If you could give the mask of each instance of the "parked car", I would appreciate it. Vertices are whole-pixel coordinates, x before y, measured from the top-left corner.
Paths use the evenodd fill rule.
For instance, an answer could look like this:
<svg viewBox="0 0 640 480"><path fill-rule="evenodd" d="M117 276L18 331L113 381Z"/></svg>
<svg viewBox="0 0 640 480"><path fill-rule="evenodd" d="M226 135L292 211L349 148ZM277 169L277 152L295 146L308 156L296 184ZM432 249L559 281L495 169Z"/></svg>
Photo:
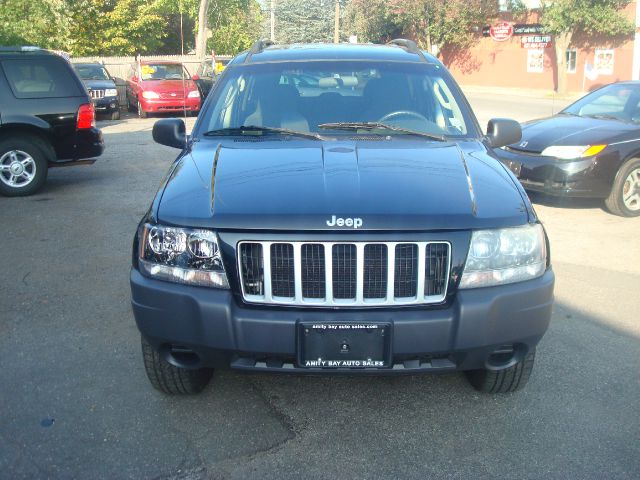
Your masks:
<svg viewBox="0 0 640 480"><path fill-rule="evenodd" d="M640 215L640 82L617 82L603 87L585 96L552 117L527 122L522 125L523 134L520 141L496 151L503 162L510 167L526 189L560 197L585 197L602 199L610 212L617 215L630 217Z"/></svg>
<svg viewBox="0 0 640 480"><path fill-rule="evenodd" d="M141 118L146 118L149 113L174 113L185 112L189 114L196 115L200 108L201 102L201 97L197 86L183 65L177 62L161 62L147 61L131 65L128 75L127 100L130 111L136 111Z"/></svg>
<svg viewBox="0 0 640 480"><path fill-rule="evenodd" d="M100 130L95 127L95 112L86 88L68 61L55 53L31 47L0 47L0 194L8 196L20 196L33 194L45 183L49 167L69 164L101 155L104 149L103 137Z"/></svg>
<svg viewBox="0 0 640 480"><path fill-rule="evenodd" d="M152 129L155 141L181 150L135 234L131 283L133 313L142 337L143 361L152 386L166 393L195 393L205 387L215 367L257 372L369 375L388 375L465 370L473 386L484 392L511 392L525 385L532 370L536 348L550 322L554 281L547 237L522 187L491 150L520 139L520 125L513 120L491 119L485 138L463 94L443 64L408 40L397 40L388 45L297 45L295 49L259 42L228 65L188 137L183 119L160 119ZM283 79L306 73L332 90L307 99ZM327 110L327 95L342 97ZM369 72L366 83L355 83L361 72Z"/></svg>
<svg viewBox="0 0 640 480"><path fill-rule="evenodd" d="M115 81L109 74L103 65L99 63L73 63L74 69L86 86L95 109L96 113L109 115L112 120L116 120L120 119L120 113L118 95Z"/></svg>
<svg viewBox="0 0 640 480"><path fill-rule="evenodd" d="M200 64L196 73L192 78L198 87L203 101L207 97L210 91L217 80L218 74L214 71L212 59L209 59L204 61Z"/></svg>

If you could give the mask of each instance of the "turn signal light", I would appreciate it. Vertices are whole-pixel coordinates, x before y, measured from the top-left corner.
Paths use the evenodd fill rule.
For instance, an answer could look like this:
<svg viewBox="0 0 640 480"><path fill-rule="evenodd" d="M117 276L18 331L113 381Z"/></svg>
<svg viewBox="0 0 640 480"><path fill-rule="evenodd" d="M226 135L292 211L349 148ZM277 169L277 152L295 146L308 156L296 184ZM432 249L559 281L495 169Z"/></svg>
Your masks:
<svg viewBox="0 0 640 480"><path fill-rule="evenodd" d="M596 155L606 148L607 145L592 145L580 156L584 157L588 157Z"/></svg>
<svg viewBox="0 0 640 480"><path fill-rule="evenodd" d="M92 104L82 104L79 108L77 118L77 129L89 129L95 126L95 113L94 108Z"/></svg>

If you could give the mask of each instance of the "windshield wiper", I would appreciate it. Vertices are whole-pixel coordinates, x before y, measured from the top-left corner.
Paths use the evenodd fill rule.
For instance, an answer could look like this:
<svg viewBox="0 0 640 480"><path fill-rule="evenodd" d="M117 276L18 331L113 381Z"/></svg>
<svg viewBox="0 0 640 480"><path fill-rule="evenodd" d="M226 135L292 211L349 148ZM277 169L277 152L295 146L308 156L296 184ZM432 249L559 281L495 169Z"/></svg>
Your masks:
<svg viewBox="0 0 640 480"><path fill-rule="evenodd" d="M598 119L604 119L622 121L620 122L628 123L628 121L623 119L622 118L607 114L593 114L589 115L583 115L586 117Z"/></svg>
<svg viewBox="0 0 640 480"><path fill-rule="evenodd" d="M306 132L301 132L299 131L273 127L251 125L249 126L233 127L211 130L203 134L206 136L228 136L249 134L257 132L264 134L268 134L272 133L276 134L296 136L319 140L324 139L320 135Z"/></svg>
<svg viewBox="0 0 640 480"><path fill-rule="evenodd" d="M337 122L333 123L327 123L319 124L318 127L324 129L349 130L385 130L394 131L403 134L414 135L440 141L447 141L446 137L443 135L421 132L378 122Z"/></svg>

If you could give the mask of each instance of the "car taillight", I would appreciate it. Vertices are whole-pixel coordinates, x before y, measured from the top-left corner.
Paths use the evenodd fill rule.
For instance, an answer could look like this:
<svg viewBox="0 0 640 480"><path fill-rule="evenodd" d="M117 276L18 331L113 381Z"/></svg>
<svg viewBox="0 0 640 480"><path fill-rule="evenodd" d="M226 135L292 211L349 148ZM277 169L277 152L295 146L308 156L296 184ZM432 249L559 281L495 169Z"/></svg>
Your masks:
<svg viewBox="0 0 640 480"><path fill-rule="evenodd" d="M95 126L95 113L94 108L92 104L84 104L79 107L77 118L77 129L89 129Z"/></svg>

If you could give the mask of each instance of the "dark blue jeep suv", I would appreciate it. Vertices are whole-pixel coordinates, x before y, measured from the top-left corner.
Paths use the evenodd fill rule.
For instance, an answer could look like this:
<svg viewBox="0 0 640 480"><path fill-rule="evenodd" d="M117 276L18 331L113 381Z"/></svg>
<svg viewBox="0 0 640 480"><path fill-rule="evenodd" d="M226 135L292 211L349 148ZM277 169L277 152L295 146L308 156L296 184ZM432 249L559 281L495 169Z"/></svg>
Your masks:
<svg viewBox="0 0 640 480"><path fill-rule="evenodd" d="M385 45L272 45L264 41L232 60L208 97L190 136L181 120L158 120L153 129L155 141L181 149L135 235L131 281L133 313L142 336L143 362L152 385L165 393L195 393L208 384L213 367L279 373L369 375L465 371L473 386L485 392L509 392L524 386L532 370L536 348L550 321L554 281L546 234L518 180L495 157L492 148L517 142L521 134L519 125L511 120L493 119L484 137L464 96L442 63L404 39Z"/></svg>

